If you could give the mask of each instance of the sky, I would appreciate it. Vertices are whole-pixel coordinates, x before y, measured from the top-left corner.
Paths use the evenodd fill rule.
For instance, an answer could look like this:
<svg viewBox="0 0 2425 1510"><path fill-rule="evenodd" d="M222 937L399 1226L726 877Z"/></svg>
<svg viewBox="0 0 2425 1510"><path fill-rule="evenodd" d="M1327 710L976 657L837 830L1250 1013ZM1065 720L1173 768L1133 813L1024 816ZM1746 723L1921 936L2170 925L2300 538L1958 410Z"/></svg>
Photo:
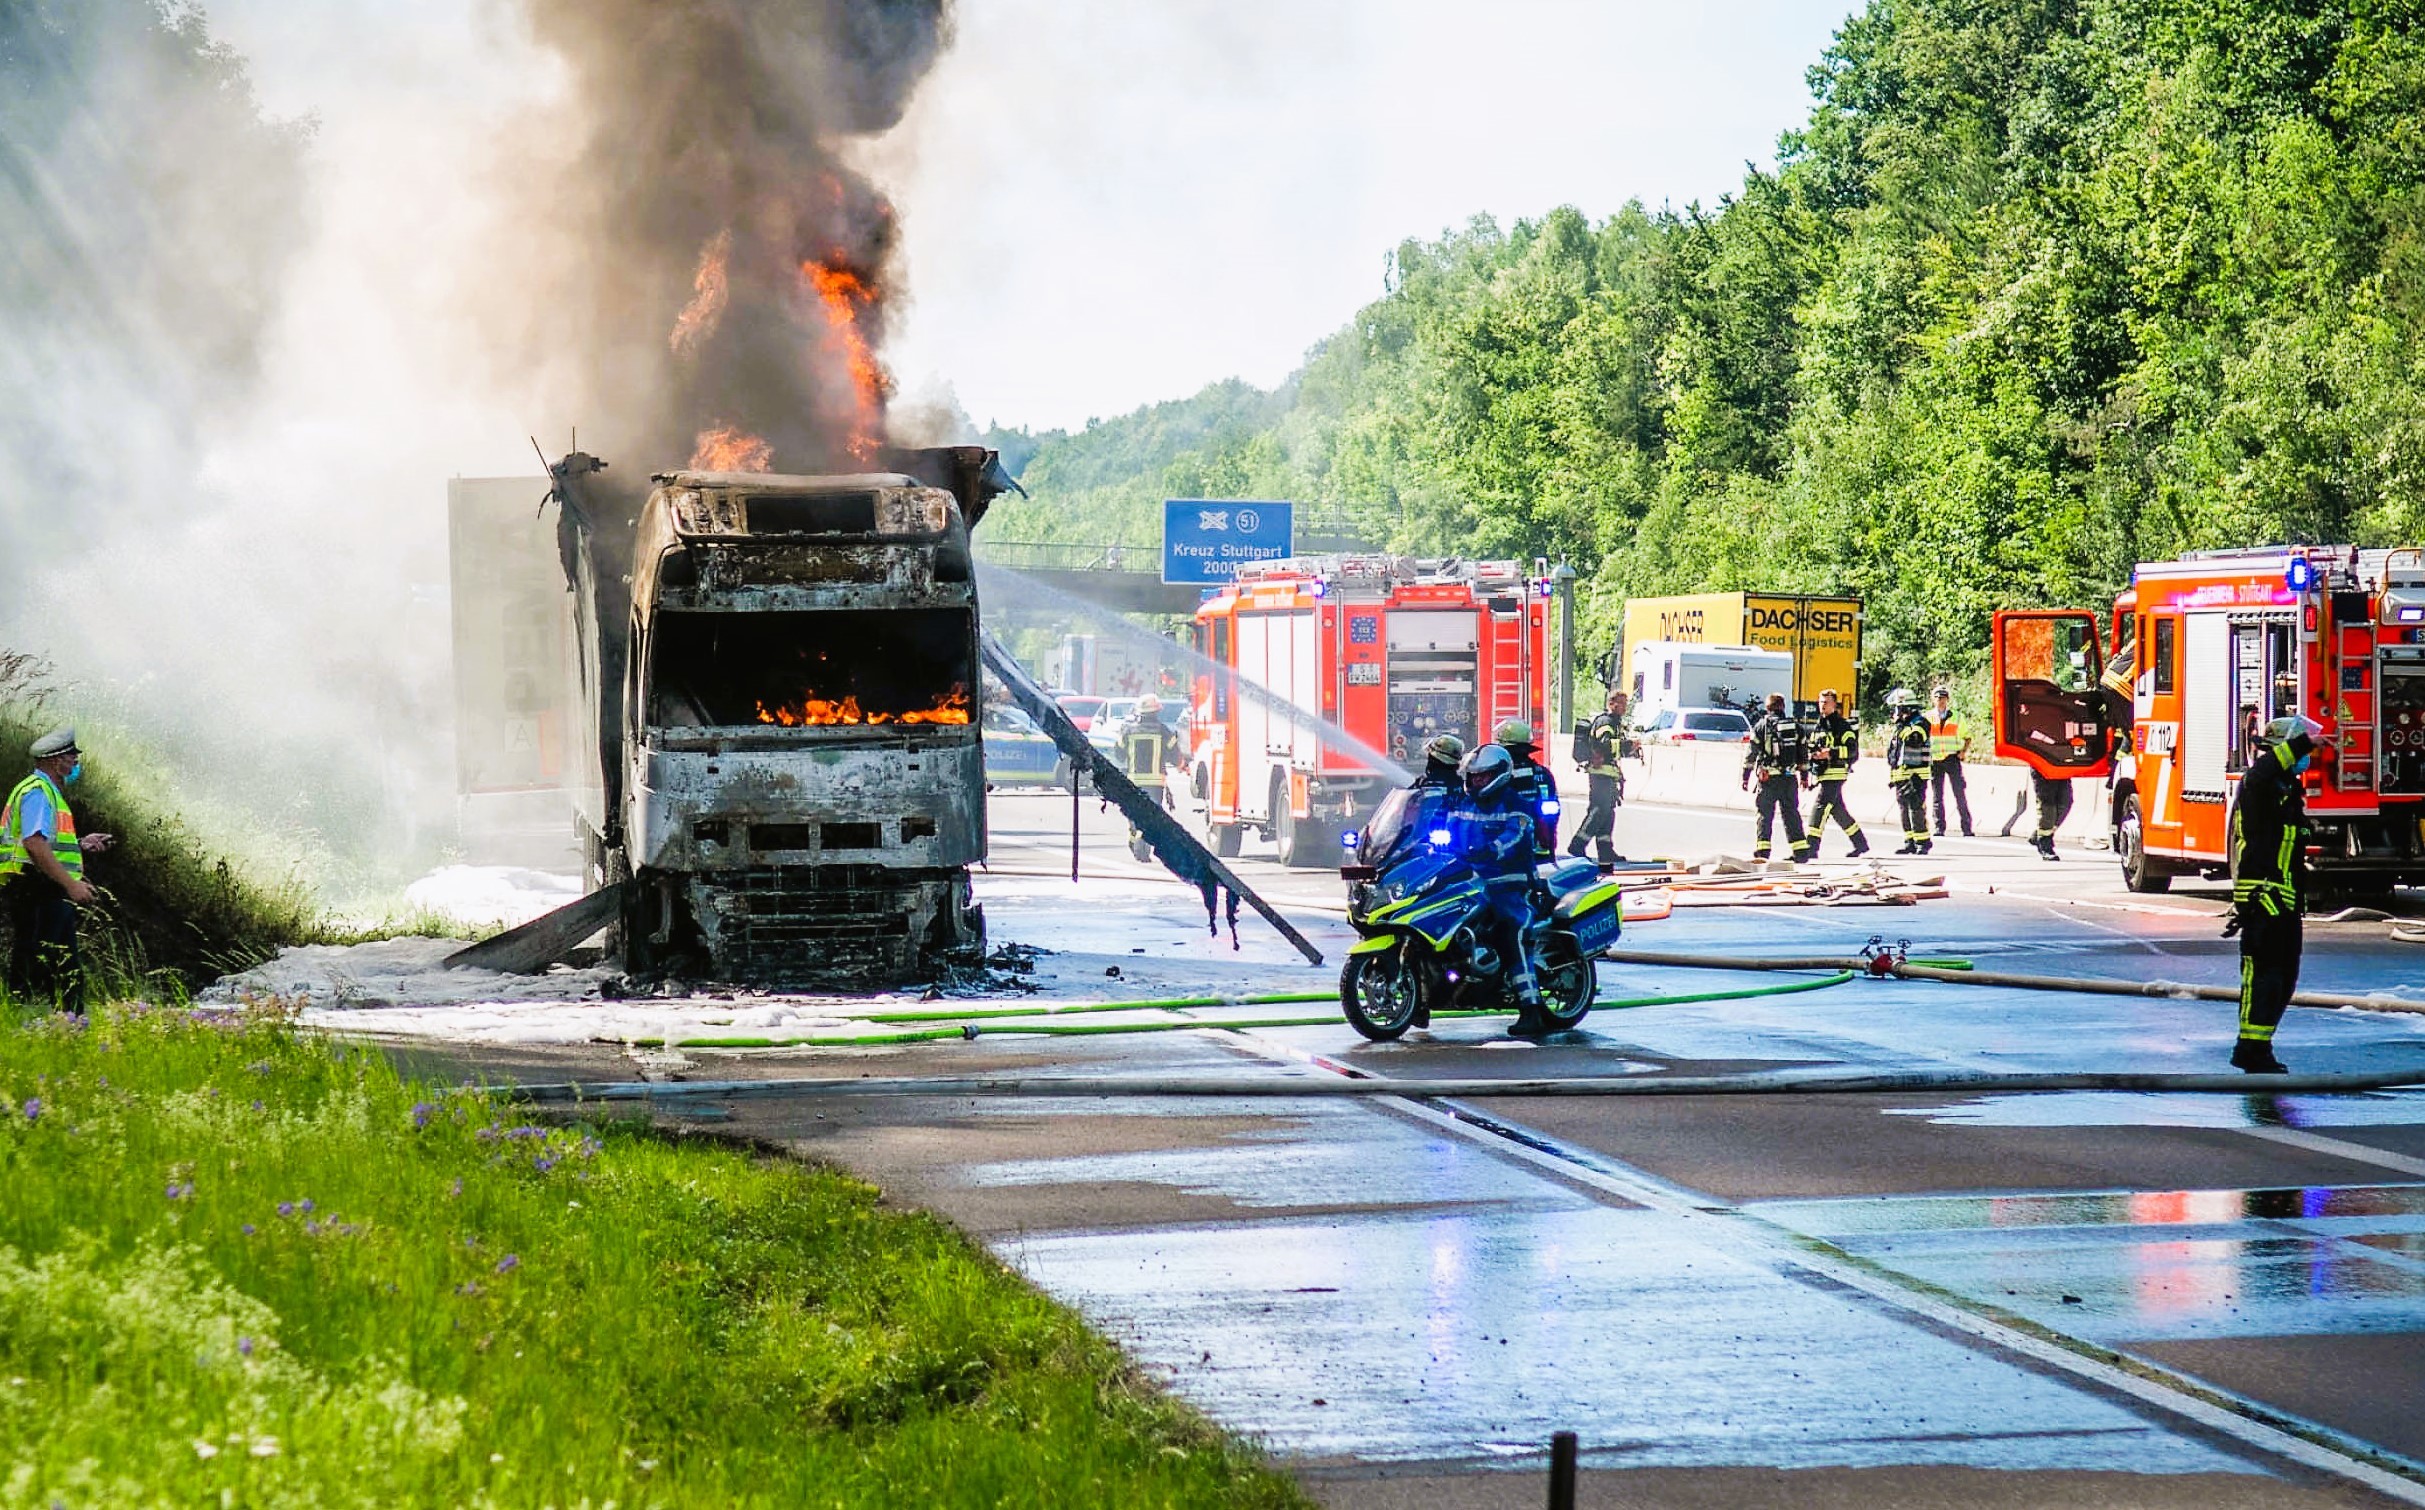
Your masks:
<svg viewBox="0 0 2425 1510"><path fill-rule="evenodd" d="M1850 0L1494 0L958 0L956 41L897 130L856 153L898 203L907 274L887 353L908 400L952 396L978 424L1072 428L1234 376L1269 386L1383 288L1387 254L1402 238L1434 236L1480 212L1508 221L1572 203L1597 219L1637 198L1652 206L1717 200L1808 111L1805 75L1847 13ZM212 27L247 55L272 111L317 114L332 157L375 139L399 178L427 192L475 151L481 124L546 106L555 76L499 0L215 0ZM397 142L398 119L426 122L444 157L417 165Z"/></svg>

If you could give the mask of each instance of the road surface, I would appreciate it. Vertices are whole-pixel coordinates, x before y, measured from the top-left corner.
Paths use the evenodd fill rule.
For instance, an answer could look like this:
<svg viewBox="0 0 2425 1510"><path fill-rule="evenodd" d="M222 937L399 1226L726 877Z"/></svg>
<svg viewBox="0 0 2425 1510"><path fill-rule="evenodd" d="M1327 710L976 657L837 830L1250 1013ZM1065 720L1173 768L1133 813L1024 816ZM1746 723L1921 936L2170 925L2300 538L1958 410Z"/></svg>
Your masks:
<svg viewBox="0 0 2425 1510"><path fill-rule="evenodd" d="M1159 1380L1287 1461L1323 1502L1341 1506L1538 1505L1548 1435L1581 1434L1585 1504L2363 1506L2425 1499L2425 1092L2318 1097L2064 1094L1609 1099L744 1100L694 1113L838 1162L951 1217L1123 1343ZM1136 1072L1435 1078L1750 1072L1817 1065L1889 1070L2219 1070L2234 1032L2229 1005L1862 980L1820 991L1596 1012L1579 1033L1533 1048L1478 1019L1372 1046L1340 1024L1042 1039L1006 1035L884 1048L642 1051L647 1074L697 1077ZM2233 983L2222 884L2133 898L2102 853L2043 863L2019 840L1952 840L1898 874L1943 877L1954 895L1918 906L1694 910L1628 929L1629 946L1722 954L1850 954L1874 934L2005 971ZM1081 805L1081 883L1069 883L1067 795L998 795L985 897L994 935L1057 950L1039 965L1050 1000L1331 987L1344 928L1336 876L1282 870L1251 842L1240 872L1305 924L1332 961L1311 969L1247 914L1238 945L1207 934L1195 895L1126 858L1116 817ZM2294 1009L2280 1053L2302 1072L2425 1064L2425 1015ZM2308 987L2425 996L2425 951L2373 920L2310 929ZM636 1078L635 1059L611 1044L416 1049L416 1062L541 1078ZM1618 841L1633 855L1747 851L1745 815L1629 808ZM1603 997L1670 996L1780 982L1775 977L1602 965ZM1207 1021L1274 1016L1270 1008L1201 1010Z"/></svg>

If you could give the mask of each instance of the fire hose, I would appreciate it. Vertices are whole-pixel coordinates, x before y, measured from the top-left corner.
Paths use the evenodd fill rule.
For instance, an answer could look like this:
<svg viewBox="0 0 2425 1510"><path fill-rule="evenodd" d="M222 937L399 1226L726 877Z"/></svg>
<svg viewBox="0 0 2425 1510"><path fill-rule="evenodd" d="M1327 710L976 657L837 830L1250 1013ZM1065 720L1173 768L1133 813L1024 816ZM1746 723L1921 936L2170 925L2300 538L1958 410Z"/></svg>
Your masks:
<svg viewBox="0 0 2425 1510"><path fill-rule="evenodd" d="M2085 994L2199 1000L2238 1003L2238 989L2165 980L2129 981L2110 978L2047 976L1947 967L1941 962L1922 963L1891 949L1873 952L1860 957L1746 957L1613 949L1601 956L1611 962L1676 968L1763 971L1852 970L1870 976L1978 986ZM2291 1005L2323 1009L2352 1009L2425 1015L2425 1001L2382 995L2302 991L2292 995Z"/></svg>
<svg viewBox="0 0 2425 1510"><path fill-rule="evenodd" d="M1167 1011L1336 1001L1336 993L1286 993L1235 997L1201 997L1148 1001L1091 1002L1067 1005L857 1014L851 1021L882 1023L948 1022L956 1025L879 1034L836 1036L681 1038L673 1048L742 1049L802 1047L877 1047L1002 1035L1037 1036L1090 1036L1179 1031L1233 1030L1331 1025L1341 1021L1337 1012L1317 1016L1250 1019L1200 1019L1108 1024L1071 1024L1031 1021L981 1028L981 1021L1144 1011ZM1748 989L1595 1000L1592 1010L1609 1011L1792 994L1842 985L1855 978L1853 971L1839 971L1830 976ZM1513 1016L1513 1008L1499 1009L1450 1009L1432 1013L1434 1020ZM662 1036L617 1040L629 1047L658 1048L669 1046Z"/></svg>

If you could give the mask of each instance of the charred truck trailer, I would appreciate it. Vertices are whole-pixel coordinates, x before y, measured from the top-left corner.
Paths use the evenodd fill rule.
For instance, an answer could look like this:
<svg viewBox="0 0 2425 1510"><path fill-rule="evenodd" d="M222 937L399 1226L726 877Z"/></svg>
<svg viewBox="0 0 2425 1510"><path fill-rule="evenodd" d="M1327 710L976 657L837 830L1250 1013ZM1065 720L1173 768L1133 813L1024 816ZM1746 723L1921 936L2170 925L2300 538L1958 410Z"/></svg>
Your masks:
<svg viewBox="0 0 2425 1510"><path fill-rule="evenodd" d="M986 851L975 584L968 533L1006 482L992 451L960 447L882 453L883 472L832 477L690 470L654 476L648 489L617 487L598 458L575 452L552 467L562 565L572 591L578 710L587 748L574 751L574 803L592 892L621 883L620 935L627 968L644 974L684 965L726 979L920 975L983 946L983 916L970 900L969 869Z"/></svg>

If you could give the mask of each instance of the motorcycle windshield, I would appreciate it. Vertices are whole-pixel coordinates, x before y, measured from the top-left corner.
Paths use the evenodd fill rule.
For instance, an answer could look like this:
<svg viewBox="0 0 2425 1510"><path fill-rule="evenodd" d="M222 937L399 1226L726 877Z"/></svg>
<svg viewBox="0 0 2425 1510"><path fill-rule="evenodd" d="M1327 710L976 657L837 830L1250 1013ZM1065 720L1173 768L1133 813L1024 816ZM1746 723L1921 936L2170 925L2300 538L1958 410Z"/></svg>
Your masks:
<svg viewBox="0 0 2425 1510"><path fill-rule="evenodd" d="M1365 864L1378 866L1390 862L1407 831L1407 817L1412 807L1410 790L1400 789L1388 794L1364 827L1358 850Z"/></svg>

